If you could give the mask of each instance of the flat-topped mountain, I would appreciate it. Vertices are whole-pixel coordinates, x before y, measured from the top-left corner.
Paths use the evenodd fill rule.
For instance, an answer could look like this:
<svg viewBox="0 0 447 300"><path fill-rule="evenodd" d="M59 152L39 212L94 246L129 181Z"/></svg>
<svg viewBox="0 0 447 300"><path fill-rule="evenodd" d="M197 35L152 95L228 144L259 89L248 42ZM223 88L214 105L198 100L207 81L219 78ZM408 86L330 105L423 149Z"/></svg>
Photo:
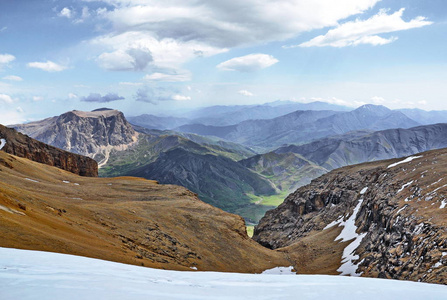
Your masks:
<svg viewBox="0 0 447 300"><path fill-rule="evenodd" d="M65 151L38 141L20 133L13 129L0 125L0 150L17 156L26 158L34 161L52 166L83 176L95 177L98 176L98 165L93 159L80 155Z"/></svg>
<svg viewBox="0 0 447 300"><path fill-rule="evenodd" d="M61 115L43 120L20 125L15 125L14 128L23 133L31 137L43 142L68 151L88 156L96 160L101 167L107 162L111 149L125 149L137 142L138 134L126 120L122 112L115 110L105 108L88 112L74 110Z"/></svg>
<svg viewBox="0 0 447 300"><path fill-rule="evenodd" d="M254 239L266 247L290 253L292 259L296 258L301 273L320 273L400 279L447 284L447 278L447 178L447 148L418 154L411 157L361 164L337 169L314 180L308 185L300 188L286 198L283 204L268 212L255 229Z"/></svg>

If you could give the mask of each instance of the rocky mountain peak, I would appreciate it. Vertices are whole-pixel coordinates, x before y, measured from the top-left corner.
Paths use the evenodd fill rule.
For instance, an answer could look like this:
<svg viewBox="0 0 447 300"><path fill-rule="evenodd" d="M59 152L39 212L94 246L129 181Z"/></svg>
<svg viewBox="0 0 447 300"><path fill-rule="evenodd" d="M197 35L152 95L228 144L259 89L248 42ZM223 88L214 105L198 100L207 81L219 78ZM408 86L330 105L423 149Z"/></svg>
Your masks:
<svg viewBox="0 0 447 300"><path fill-rule="evenodd" d="M113 149L118 150L123 150L137 143L138 139L138 134L120 111L106 108L102 108L90 112L74 110L53 118L16 126L16 129L38 140L56 147L72 152L88 156L98 161L100 167L104 165L107 161L110 153ZM34 128L39 128L38 132Z"/></svg>

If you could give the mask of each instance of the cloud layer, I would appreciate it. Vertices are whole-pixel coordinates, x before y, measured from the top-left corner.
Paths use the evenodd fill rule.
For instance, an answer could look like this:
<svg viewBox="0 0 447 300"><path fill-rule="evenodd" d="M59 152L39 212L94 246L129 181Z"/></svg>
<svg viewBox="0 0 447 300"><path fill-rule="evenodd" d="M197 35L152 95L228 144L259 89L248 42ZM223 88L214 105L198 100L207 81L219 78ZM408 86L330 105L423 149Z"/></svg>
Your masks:
<svg viewBox="0 0 447 300"><path fill-rule="evenodd" d="M279 61L271 55L263 54L250 54L248 55L234 58L224 62L220 63L216 68L227 71L253 72L269 67L277 63Z"/></svg>
<svg viewBox="0 0 447 300"><path fill-rule="evenodd" d="M81 97L81 101L86 102L90 102L105 103L120 100L124 100L125 98L118 95L114 93L109 93L103 96L100 95L102 94L96 93L91 93L89 96L85 97Z"/></svg>
<svg viewBox="0 0 447 300"><path fill-rule="evenodd" d="M377 35L380 34L389 33L421 27L432 24L432 22L428 21L423 17L417 17L407 22L402 19L404 8L403 8L392 14L388 14L386 10L382 10L376 15L366 20L357 20L345 23L340 25L334 29L330 30L324 35L318 36L309 41L298 45L301 47L311 47L316 46L321 47L326 46L339 47L354 46L362 44L367 44L376 46L390 43L396 40L396 37L384 38Z"/></svg>
<svg viewBox="0 0 447 300"><path fill-rule="evenodd" d="M40 69L47 72L59 72L64 70L68 68L67 67L60 65L51 61L46 61L48 62L31 62L26 65L31 68L35 68Z"/></svg>

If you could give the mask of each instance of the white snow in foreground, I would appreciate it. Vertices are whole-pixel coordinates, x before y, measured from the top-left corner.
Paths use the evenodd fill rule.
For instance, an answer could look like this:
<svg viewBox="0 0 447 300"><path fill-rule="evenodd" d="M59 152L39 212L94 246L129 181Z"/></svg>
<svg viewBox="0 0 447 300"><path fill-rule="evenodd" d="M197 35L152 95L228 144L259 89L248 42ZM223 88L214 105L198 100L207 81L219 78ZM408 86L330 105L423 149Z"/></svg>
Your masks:
<svg viewBox="0 0 447 300"><path fill-rule="evenodd" d="M442 209L446 207L447 203L447 201L446 200L442 200L441 204L439 208Z"/></svg>
<svg viewBox="0 0 447 300"><path fill-rule="evenodd" d="M447 286L403 281L336 276L312 275L283 276L259 274L248 274L205 272L186 272L159 270L69 255L45 252L0 248L0 296L1 300L57 299L72 300L76 299L91 300L105 299L110 300L144 300L211 299L227 300L232 299L262 300L273 299L309 299L380 300L395 299L415 300L444 299L447 294Z"/></svg>
<svg viewBox="0 0 447 300"><path fill-rule="evenodd" d="M292 270L294 269L293 266L288 266L290 267L277 267L263 271L262 274L277 275L296 275L296 273Z"/></svg>
<svg viewBox="0 0 447 300"><path fill-rule="evenodd" d="M423 157L424 156L412 156L410 157L409 157L399 162L395 163L392 164L387 167L387 168L391 168L403 163L411 162L412 160Z"/></svg>
<svg viewBox="0 0 447 300"><path fill-rule="evenodd" d="M402 191L407 187L413 183L415 181L411 181L405 184L398 190L396 194L400 193Z"/></svg>
<svg viewBox="0 0 447 300"><path fill-rule="evenodd" d="M1 140L0 138L0 151L6 144L6 140L2 138Z"/></svg>
<svg viewBox="0 0 447 300"><path fill-rule="evenodd" d="M361 195L365 194L368 188L369 187L364 187L360 192Z"/></svg>

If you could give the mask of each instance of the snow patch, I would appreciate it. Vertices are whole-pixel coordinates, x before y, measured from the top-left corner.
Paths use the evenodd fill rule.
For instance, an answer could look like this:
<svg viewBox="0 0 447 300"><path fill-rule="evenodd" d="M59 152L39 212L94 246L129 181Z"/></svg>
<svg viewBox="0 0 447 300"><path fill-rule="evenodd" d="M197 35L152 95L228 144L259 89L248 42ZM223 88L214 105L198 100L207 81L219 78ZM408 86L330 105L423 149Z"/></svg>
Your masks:
<svg viewBox="0 0 447 300"><path fill-rule="evenodd" d="M64 180L62 182L67 184L71 183L69 182L70 181Z"/></svg>
<svg viewBox="0 0 447 300"><path fill-rule="evenodd" d="M361 195L365 194L366 190L367 192L368 187L364 187L360 192Z"/></svg>
<svg viewBox="0 0 447 300"><path fill-rule="evenodd" d="M439 208L442 209L446 207L447 203L447 201L446 200L442 200L441 204Z"/></svg>
<svg viewBox="0 0 447 300"><path fill-rule="evenodd" d="M405 205L397 211L396 214L397 215L401 212L406 208L409 206L407 205Z"/></svg>
<svg viewBox="0 0 447 300"><path fill-rule="evenodd" d="M341 221L339 226L343 226L344 227L341 233L335 239L335 241L342 239L340 242L344 242L348 241L353 240L349 245L345 247L342 258L341 265L337 271L342 273L340 275L360 276L361 274L357 273L358 265L352 262L359 259L359 256L354 254L356 250L360 244L362 240L366 235L366 233L358 234L356 232L358 228L355 224L356 219L362 203L364 199L360 199L352 214L347 221Z"/></svg>
<svg viewBox="0 0 447 300"><path fill-rule="evenodd" d="M24 179L32 182L40 182L38 181L33 179L27 178Z"/></svg>
<svg viewBox="0 0 447 300"><path fill-rule="evenodd" d="M288 266L290 267L277 267L263 271L261 274L276 275L296 275L296 273L292 270L294 269L293 266Z"/></svg>
<svg viewBox="0 0 447 300"><path fill-rule="evenodd" d="M193 266L194 267L190 267L190 269L195 270L197 271L197 267Z"/></svg>
<svg viewBox="0 0 447 300"><path fill-rule="evenodd" d="M424 156L413 156L409 157L399 162L395 163L392 164L387 167L387 168L391 168L397 166L397 165L410 162L415 159L423 157Z"/></svg>
<svg viewBox="0 0 447 300"><path fill-rule="evenodd" d="M6 140L2 138L1 140L0 138L0 151L6 144Z"/></svg>
<svg viewBox="0 0 447 300"><path fill-rule="evenodd" d="M396 194L400 193L400 192L413 183L415 181L411 181L405 184L398 190Z"/></svg>

